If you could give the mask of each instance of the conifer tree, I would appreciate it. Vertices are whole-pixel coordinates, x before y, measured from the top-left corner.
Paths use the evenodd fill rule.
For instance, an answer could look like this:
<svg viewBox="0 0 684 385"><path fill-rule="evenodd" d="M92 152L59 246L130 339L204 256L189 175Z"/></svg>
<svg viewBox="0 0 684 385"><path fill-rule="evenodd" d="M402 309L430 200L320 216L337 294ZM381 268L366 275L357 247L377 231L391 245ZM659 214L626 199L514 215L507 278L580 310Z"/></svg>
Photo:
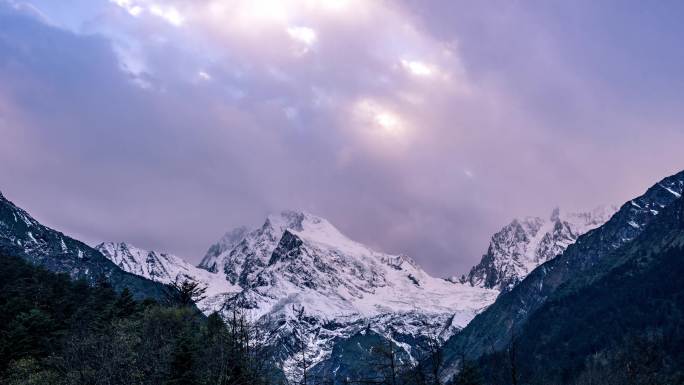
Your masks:
<svg viewBox="0 0 684 385"><path fill-rule="evenodd" d="M123 318L127 317L131 315L135 312L137 308L137 304L133 296L130 292L128 288L124 288L124 289L119 295L119 296L114 304L115 315L118 317Z"/></svg>

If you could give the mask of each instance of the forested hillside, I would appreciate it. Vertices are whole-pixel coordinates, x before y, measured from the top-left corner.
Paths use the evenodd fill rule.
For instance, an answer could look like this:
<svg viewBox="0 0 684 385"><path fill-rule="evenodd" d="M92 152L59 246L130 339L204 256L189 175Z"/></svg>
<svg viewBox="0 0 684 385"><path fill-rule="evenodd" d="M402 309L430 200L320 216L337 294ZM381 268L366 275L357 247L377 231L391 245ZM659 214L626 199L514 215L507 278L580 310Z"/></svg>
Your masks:
<svg viewBox="0 0 684 385"><path fill-rule="evenodd" d="M3 256L3 267L0 271L0 383L9 385L28 384L42 385L101 384L265 384L265 378L277 378L266 367L265 353L252 343L255 331L238 314L226 324L216 313L204 318L195 307L192 300L202 295L202 290L192 285L179 285L178 290L169 289L166 300L158 302L152 300L136 301L127 289L117 294L104 279L91 287L84 281L71 281L67 275L53 273L28 264L20 258Z"/></svg>

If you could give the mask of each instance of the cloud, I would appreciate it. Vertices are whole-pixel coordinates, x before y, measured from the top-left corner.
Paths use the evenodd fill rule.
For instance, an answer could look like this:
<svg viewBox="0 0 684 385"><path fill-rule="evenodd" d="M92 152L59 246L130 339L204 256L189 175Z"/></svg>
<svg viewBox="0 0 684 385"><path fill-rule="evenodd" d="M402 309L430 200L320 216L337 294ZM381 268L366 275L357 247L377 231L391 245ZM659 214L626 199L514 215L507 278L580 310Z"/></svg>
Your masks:
<svg viewBox="0 0 684 385"><path fill-rule="evenodd" d="M652 181L684 163L676 108L654 116L650 101L639 108L627 107L612 88L567 62L566 42L550 31L541 15L505 2L495 14L483 7L462 3L283 0L176 0L91 2L74 0L67 18L52 1L35 0L34 7L53 22L0 3L0 125L4 139L0 144L0 186L6 194L52 225L90 241L125 240L141 246L175 252L197 262L206 248L231 226L256 225L268 212L298 207L327 217L349 235L386 251L411 254L429 270L444 276L467 270L485 250L490 235L514 216L549 213L556 204L575 210L625 200ZM647 128L656 129L658 141Z"/></svg>
<svg viewBox="0 0 684 385"><path fill-rule="evenodd" d="M404 68L406 70L412 74L418 76L429 76L433 74L434 70L428 65L422 62L418 61L413 61L401 59L401 64Z"/></svg>
<svg viewBox="0 0 684 385"><path fill-rule="evenodd" d="M170 6L166 7L161 5L156 4L152 4L148 9L151 14L161 18L169 23L174 26L178 27L184 24L185 20L184 16L174 7ZM140 10L139 8L133 8L135 9Z"/></svg>
<svg viewBox="0 0 684 385"><path fill-rule="evenodd" d="M316 42L317 38L317 34L313 29L306 27L296 26L288 27L287 30L288 33L291 38L304 44L308 46L312 45Z"/></svg>

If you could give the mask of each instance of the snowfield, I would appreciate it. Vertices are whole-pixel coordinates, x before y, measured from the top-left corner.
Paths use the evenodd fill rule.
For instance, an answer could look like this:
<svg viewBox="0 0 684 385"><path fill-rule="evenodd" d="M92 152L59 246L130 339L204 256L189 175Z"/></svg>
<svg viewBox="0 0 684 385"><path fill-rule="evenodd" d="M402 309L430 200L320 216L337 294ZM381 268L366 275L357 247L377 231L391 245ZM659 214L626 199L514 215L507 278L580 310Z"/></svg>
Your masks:
<svg viewBox="0 0 684 385"><path fill-rule="evenodd" d="M124 270L157 281L167 283L186 278L200 282L207 287L207 298L198 305L207 314L218 311L228 315L233 308L240 308L254 320L280 324L269 337L269 343L282 344L285 349L282 365L293 370L295 351L286 343L295 328L307 330L308 357L313 365L328 358L336 340L358 333L369 325L375 331L393 339L397 335L419 336L426 333L433 333L444 340L465 326L472 318L495 300L500 292L431 276L408 256L381 253L348 238L325 219L303 212L286 211L278 215L269 216L261 227L254 229L239 228L227 233L217 244L213 245L197 268L177 256L139 249L124 243L106 243L98 245L97 249ZM307 318L305 325L298 316L302 308Z"/></svg>

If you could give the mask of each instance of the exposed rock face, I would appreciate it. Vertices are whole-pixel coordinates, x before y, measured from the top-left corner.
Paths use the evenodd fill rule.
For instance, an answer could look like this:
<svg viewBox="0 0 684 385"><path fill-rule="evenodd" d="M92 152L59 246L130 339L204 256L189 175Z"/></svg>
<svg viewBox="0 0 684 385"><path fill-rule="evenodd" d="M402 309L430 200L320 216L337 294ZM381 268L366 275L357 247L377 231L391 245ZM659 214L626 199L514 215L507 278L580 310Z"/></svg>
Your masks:
<svg viewBox="0 0 684 385"><path fill-rule="evenodd" d="M0 193L0 255L10 255L20 257L34 264L55 272L66 273L74 279L84 279L90 283L94 283L102 279L107 279L115 289L120 290L126 287L130 289L138 299L148 297L159 299L163 297L165 290L163 285L126 272L117 266L98 251L83 243L41 224L33 218L29 214L6 199Z"/></svg>
<svg viewBox="0 0 684 385"><path fill-rule="evenodd" d="M449 378L457 371L460 354L465 354L468 359L476 359L491 349L500 350L505 348L513 335L518 333L532 314L543 305L554 292L565 283L582 275L602 261L604 257L635 240L661 211L681 198L684 188L684 171L664 179L647 190L645 194L626 203L603 225L581 236L561 254L535 269L520 283L509 292L503 294L486 310L480 314L464 329L445 344L445 353L448 364L443 374L445 380Z"/></svg>
<svg viewBox="0 0 684 385"><path fill-rule="evenodd" d="M313 370L322 376L329 376L328 371L351 358L345 355L331 355L334 348L350 338L368 332L386 339L401 341L408 356L428 333L438 335L444 340L463 327L479 312L496 298L498 291L433 278L425 272L409 257L379 253L346 237L325 219L307 213L290 211L268 217L262 227L251 231L236 230L227 234L222 241L211 247L200 266L223 273L227 281L240 288L239 292L227 296L223 308L243 308L256 319L269 324L272 332L267 338L289 377L297 377L295 361L302 338L306 340L307 356ZM243 234L243 239L239 240L232 234Z"/></svg>
<svg viewBox="0 0 684 385"><path fill-rule="evenodd" d="M502 292L509 291L526 277L536 267L562 253L567 247L575 242L579 236L603 224L617 211L617 207L610 206L597 208L589 212L564 214L557 208L552 213L548 219L533 217L514 220L493 236L486 254L482 258L481 262L470 270L468 275L461 278L461 282L478 287L498 289Z"/></svg>
<svg viewBox="0 0 684 385"><path fill-rule="evenodd" d="M126 271L156 282L167 284L188 280L198 282L206 289L206 298L198 303L198 308L207 314L220 309L225 301L225 297L239 292L240 288L229 283L222 274L212 272L195 266L174 255L144 250L126 243L118 243L109 242L99 244L95 248L120 268Z"/></svg>
<svg viewBox="0 0 684 385"><path fill-rule="evenodd" d="M296 357L301 356L300 348L305 341L307 359L316 375L330 377L330 370L353 360L350 352L340 355L347 340L368 335L399 343L409 360L420 351L419 345L429 336L444 341L464 326L480 311L495 300L497 291L431 277L409 257L380 253L347 238L325 219L303 212L286 211L280 214L269 216L261 227L251 230L239 228L228 233L218 242L211 246L197 269L176 256L138 249L126 244L101 244L98 249L123 269L159 282L171 282L180 278L197 280L208 287L208 298L198 305L206 313L219 310L228 316L235 308L245 312L268 331L263 341L271 346L274 359L290 378L297 378ZM338 355L331 355L335 348Z"/></svg>

